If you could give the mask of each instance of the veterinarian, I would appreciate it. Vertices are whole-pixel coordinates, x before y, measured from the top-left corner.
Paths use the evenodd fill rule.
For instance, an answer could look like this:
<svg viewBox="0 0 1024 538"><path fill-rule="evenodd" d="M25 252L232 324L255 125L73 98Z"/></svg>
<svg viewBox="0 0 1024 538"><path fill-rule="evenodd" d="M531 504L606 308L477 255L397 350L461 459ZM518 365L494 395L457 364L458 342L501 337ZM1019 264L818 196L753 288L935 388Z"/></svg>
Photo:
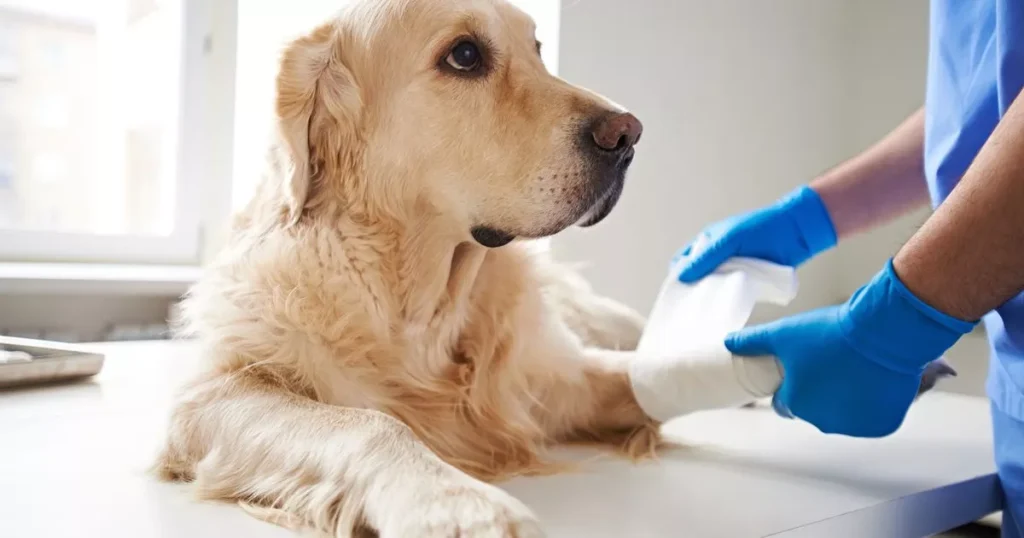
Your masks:
<svg viewBox="0 0 1024 538"><path fill-rule="evenodd" d="M931 201L936 209L929 219L879 272L844 304L797 315L729 335L725 344L735 355L774 355L784 364L785 378L772 403L778 413L806 420L824 432L869 437L889 435L899 427L916 393L923 366L940 356L983 319L993 355L987 388L991 401L997 467L1006 497L1003 537L1022 537L1024 525L1024 168L1024 98L1017 99L1024 84L1024 0L932 0L930 20L930 45L925 105L874 146L770 206L711 225L702 232L709 240L701 251L683 250L689 260L678 277L686 283L702 278L730 256L755 257L796 267L854 234L880 226Z"/></svg>

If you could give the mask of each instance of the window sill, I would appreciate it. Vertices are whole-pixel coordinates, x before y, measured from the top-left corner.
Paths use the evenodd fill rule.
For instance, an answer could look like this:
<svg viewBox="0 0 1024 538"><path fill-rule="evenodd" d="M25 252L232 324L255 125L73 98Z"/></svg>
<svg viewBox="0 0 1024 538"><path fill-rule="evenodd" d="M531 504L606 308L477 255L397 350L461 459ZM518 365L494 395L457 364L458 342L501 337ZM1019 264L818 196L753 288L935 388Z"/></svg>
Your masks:
<svg viewBox="0 0 1024 538"><path fill-rule="evenodd" d="M135 295L175 297L181 295L198 279L202 272L201 268L194 266L108 264L36 263L0 262L0 294L45 295L64 294L101 295Z"/></svg>

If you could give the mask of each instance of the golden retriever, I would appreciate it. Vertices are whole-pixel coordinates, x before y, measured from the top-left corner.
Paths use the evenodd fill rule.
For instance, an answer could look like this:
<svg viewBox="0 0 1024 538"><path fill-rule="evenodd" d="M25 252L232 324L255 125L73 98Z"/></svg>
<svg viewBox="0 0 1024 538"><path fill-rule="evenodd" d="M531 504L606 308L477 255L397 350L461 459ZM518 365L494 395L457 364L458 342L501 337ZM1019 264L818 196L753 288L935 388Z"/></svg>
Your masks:
<svg viewBox="0 0 1024 538"><path fill-rule="evenodd" d="M202 498L236 501L260 517L338 537L366 531L385 537L535 537L543 534L527 507L486 481L559 468L544 453L554 443L602 443L639 458L658 446L658 426L634 401L626 366L644 323L641 315L592 293L585 282L520 240L552 235L574 224L591 225L603 219L616 204L642 128L639 120L608 100L549 75L541 61L531 18L502 0L359 0L284 50L276 85L276 139L269 152L267 171L253 200L235 220L230 241L183 303L185 329L198 340L208 370L184 390L156 469L166 479L192 481Z"/></svg>

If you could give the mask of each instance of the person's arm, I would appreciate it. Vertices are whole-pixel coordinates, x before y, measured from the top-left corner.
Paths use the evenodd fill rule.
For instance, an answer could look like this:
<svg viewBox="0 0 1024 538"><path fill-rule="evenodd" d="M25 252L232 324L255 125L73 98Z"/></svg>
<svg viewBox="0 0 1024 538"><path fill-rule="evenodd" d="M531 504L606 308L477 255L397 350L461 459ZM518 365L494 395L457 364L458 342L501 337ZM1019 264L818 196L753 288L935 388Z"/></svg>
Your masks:
<svg viewBox="0 0 1024 538"><path fill-rule="evenodd" d="M921 229L907 242L894 259L894 269L906 286L922 300L938 310L963 320L976 320L1024 290L1024 100L1018 96L955 189Z"/></svg>
<svg viewBox="0 0 1024 538"><path fill-rule="evenodd" d="M890 221L928 203L929 197L923 163L924 133L924 108L915 112L885 137L867 150L825 173L810 183L810 187L818 193L828 210L839 240Z"/></svg>
<svg viewBox="0 0 1024 538"><path fill-rule="evenodd" d="M715 223L704 229L695 241L683 248L673 260L673 264L684 258L678 274L680 281L689 283L703 278L730 257L739 256L756 258L795 267L835 245L837 241L858 232L887 222L925 204L929 198L923 168L924 109L916 112L874 146L787 195L772 205Z"/></svg>
<svg viewBox="0 0 1024 538"><path fill-rule="evenodd" d="M785 376L773 402L778 413L800 417L824 431L863 436L884 436L898 429L917 391L923 370L976 326L977 319L1024 290L1024 99L1018 99L1009 109L955 189L937 211L884 268L844 304L792 316L765 325L748 328L727 336L725 346L736 355L772 355L782 364Z"/></svg>

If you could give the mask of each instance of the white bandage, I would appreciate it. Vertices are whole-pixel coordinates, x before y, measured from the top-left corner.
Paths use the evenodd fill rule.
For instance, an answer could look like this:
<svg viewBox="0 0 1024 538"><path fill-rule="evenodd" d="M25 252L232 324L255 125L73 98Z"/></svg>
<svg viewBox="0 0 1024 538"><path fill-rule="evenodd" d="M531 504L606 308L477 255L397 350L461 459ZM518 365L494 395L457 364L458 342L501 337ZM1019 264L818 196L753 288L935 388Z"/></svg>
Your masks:
<svg viewBox="0 0 1024 538"><path fill-rule="evenodd" d="M653 418L664 421L697 411L739 406L774 393L782 380L782 369L772 358L735 357L725 348L724 339L727 334L745 326L758 302L786 305L796 296L798 286L793 268L753 259L735 258L724 263L708 276L693 284L681 284L676 277L679 267L674 267L663 284L639 343L637 356L630 368L630 377L635 396L642 409Z"/></svg>

